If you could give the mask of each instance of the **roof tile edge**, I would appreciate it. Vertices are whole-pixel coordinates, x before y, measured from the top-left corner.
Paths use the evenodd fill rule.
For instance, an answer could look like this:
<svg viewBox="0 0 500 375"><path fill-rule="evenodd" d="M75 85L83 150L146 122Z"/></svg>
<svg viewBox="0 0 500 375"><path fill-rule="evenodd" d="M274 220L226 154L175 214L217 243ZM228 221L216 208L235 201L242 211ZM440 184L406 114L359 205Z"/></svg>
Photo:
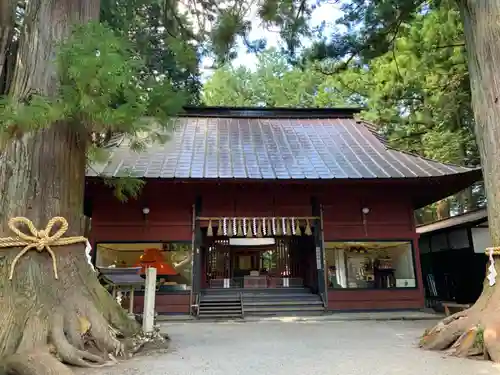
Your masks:
<svg viewBox="0 0 500 375"><path fill-rule="evenodd" d="M285 118L289 119L292 118L353 118L362 111L362 108L349 107L343 108L311 108L261 107L233 107L211 106L186 106L181 113L176 116L181 117L206 117L259 118L274 118L278 119Z"/></svg>

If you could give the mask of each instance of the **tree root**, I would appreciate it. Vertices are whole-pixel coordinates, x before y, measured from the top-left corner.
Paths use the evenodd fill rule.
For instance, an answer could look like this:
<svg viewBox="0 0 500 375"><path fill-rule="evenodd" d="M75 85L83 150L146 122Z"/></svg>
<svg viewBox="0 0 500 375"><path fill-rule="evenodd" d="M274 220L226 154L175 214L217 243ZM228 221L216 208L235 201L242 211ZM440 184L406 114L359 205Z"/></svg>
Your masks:
<svg viewBox="0 0 500 375"><path fill-rule="evenodd" d="M28 353L20 353L9 357L5 364L5 367L8 375L73 375L73 371L59 361L47 349Z"/></svg>
<svg viewBox="0 0 500 375"><path fill-rule="evenodd" d="M69 343L64 333L63 327L64 327L63 323L64 319L61 313L55 313L52 319L52 328L50 334L50 339L55 348L56 355L63 362L72 365L82 367L102 367L105 363L104 359L93 354L76 348ZM90 363L85 359L89 359L93 357L93 361L99 364L95 364Z"/></svg>
<svg viewBox="0 0 500 375"><path fill-rule="evenodd" d="M68 375L74 373L67 365L88 368L102 367L116 363L118 358L127 358L129 353L135 353L147 343L154 341L152 337L141 335L140 327L137 322L128 318L127 314L100 285L95 275L88 266L81 246L58 247L59 280L54 279L49 259L42 259L46 254L28 253L19 261L13 281L9 281L7 275L9 267L0 265L0 305L2 309L0 316L0 373L20 375ZM15 256L16 252L4 251L8 258ZM165 348L169 344L164 340ZM6 265L10 264L7 258Z"/></svg>
<svg viewBox="0 0 500 375"><path fill-rule="evenodd" d="M478 335L480 332L480 326L473 326L464 332L454 343L449 350L449 354L459 357L475 356L483 353L484 347L477 341Z"/></svg>
<svg viewBox="0 0 500 375"><path fill-rule="evenodd" d="M429 331L425 333L420 342L420 347L429 350L446 350L447 354L458 357L469 357L491 359L496 362L500 362L500 322L499 317L495 315L494 311L473 309L470 309L446 318Z"/></svg>

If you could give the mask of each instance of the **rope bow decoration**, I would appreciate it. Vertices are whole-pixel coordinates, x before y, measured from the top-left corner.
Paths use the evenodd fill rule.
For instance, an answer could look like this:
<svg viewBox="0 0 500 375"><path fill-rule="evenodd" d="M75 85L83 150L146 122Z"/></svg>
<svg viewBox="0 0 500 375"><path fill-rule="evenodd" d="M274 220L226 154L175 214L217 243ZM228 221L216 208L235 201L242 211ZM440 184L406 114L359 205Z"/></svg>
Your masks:
<svg viewBox="0 0 500 375"><path fill-rule="evenodd" d="M52 259L53 269L55 279L58 279L57 264L56 258L51 246L61 246L87 242L86 238L82 236L70 237L62 237L68 229L68 223L66 219L62 217L55 217L50 220L44 230L37 230L32 222L28 219L24 217L14 217L9 220L8 225L10 229L17 237L0 238L0 248L24 247L15 257L10 267L9 280L12 280L16 264L21 257L31 249L35 249L39 252L46 250L50 255ZM26 225L30 233L23 233L19 228L20 223ZM59 224L59 229L51 236L51 232L55 224Z"/></svg>

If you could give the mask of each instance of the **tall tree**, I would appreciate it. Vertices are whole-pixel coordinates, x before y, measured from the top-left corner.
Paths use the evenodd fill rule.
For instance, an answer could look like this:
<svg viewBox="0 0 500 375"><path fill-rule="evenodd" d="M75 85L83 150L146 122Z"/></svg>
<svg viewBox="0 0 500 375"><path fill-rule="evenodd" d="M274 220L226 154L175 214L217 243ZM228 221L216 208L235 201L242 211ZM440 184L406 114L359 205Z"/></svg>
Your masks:
<svg viewBox="0 0 500 375"><path fill-rule="evenodd" d="M392 50L361 65L352 63L344 70L335 74L328 74L337 67L331 60L308 62L300 66L289 64L285 56L272 50L260 55L255 69L227 66L217 70L204 86L203 99L207 105L252 105L310 107L326 107L352 105L363 105L366 109L361 114L362 118L378 125L380 131L394 147L447 163L469 166L479 166L479 156L473 133L473 123L466 57L463 45L457 42L463 39L461 19L457 10L437 8L416 16L409 24L402 25L394 41ZM431 221L476 208L482 200L482 190L475 187L417 212L417 219Z"/></svg>
<svg viewBox="0 0 500 375"><path fill-rule="evenodd" d="M479 166L479 155L473 131L474 121L472 112L469 80L466 54L463 43L463 30L460 13L454 8L439 7L430 9L415 16L412 21L401 25L390 50L379 57L371 59L362 65L352 61L347 70L333 75L332 79L341 82L345 89L364 98L367 109L361 116L378 125L380 130L394 147L447 163L452 163L467 166ZM484 202L484 190L480 184L451 197L438 206L434 204L422 210L417 211L417 219L439 219L439 212L447 217L452 213L456 214L475 209ZM337 66L328 60L318 65L324 72L335 71ZM319 95L326 96L323 90Z"/></svg>
<svg viewBox="0 0 500 375"><path fill-rule="evenodd" d="M289 64L287 58L281 53L274 49L270 49L259 55L255 71L243 66L234 68L230 64L217 69L204 85L202 99L205 105L237 106L299 107L314 107L318 88L322 83L323 75L312 69L302 70Z"/></svg>
<svg viewBox="0 0 500 375"><path fill-rule="evenodd" d="M353 61L362 62L391 50L396 35L403 26L419 15L435 8L457 8L461 16L463 27L464 39L456 42L464 45L467 52L468 69L474 118L474 125L484 177L488 207L489 228L494 248L494 258L498 257L500 253L500 165L497 161L500 153L500 112L498 88L496 83L500 78L500 70L495 63L500 57L500 48L496 39L500 32L500 25L493 21L500 16L500 2L495 0L462 0L454 2L444 0L434 1L389 0L379 1L354 0L345 3L343 7L345 14L340 22L347 26L347 35L335 35L325 43L321 43L316 46L316 55L320 57L331 56L342 57L336 68L341 69ZM500 316L497 311L500 298L499 282L490 282L486 279L482 295L470 309L447 318L424 335L421 346L428 349L442 350L452 347L452 352L459 356L465 356L482 354L500 363ZM500 274L500 262L495 263L496 272Z"/></svg>
<svg viewBox="0 0 500 375"><path fill-rule="evenodd" d="M0 210L0 305L2 309L0 320L0 371L24 375L67 374L72 372L60 362L83 367L100 365L108 359L108 353L121 353L139 331L138 325L130 320L100 284L87 262L82 245L74 242L82 241L83 195L87 157L108 144L116 133L129 136L132 145L140 149L146 141L137 135L146 132L156 139L158 134L154 129L168 126L168 118L180 111L187 98L195 98L197 89L197 64L201 55L212 54L221 62L233 57L238 36L254 47L260 45L247 39L252 1L224 1L130 0L103 1L103 8L98 0L0 0ZM267 0L259 4L259 13L267 25L279 25L283 30L282 35L292 54L301 34L308 33L307 22L311 10L303 0ZM110 27L98 23L100 13ZM30 220L11 221L16 217L23 217Z"/></svg>

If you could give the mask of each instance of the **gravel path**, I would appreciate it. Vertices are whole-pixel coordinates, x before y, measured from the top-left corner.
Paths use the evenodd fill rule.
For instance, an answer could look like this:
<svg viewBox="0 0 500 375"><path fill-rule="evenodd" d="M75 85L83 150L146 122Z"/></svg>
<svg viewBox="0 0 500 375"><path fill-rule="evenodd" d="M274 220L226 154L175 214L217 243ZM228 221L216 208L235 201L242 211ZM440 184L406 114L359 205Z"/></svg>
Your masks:
<svg viewBox="0 0 500 375"><path fill-rule="evenodd" d="M477 361L446 357L439 353L423 351L415 347L418 336L433 322L417 321L394 321L390 322L370 321L343 322L321 321L295 322L291 321L267 321L242 323L177 323L163 326L172 338L171 352L165 355L137 357L115 367L93 371L86 370L81 374L92 375L256 375L260 374L279 375L414 375L430 374L449 375L500 375L500 367L488 362Z"/></svg>

